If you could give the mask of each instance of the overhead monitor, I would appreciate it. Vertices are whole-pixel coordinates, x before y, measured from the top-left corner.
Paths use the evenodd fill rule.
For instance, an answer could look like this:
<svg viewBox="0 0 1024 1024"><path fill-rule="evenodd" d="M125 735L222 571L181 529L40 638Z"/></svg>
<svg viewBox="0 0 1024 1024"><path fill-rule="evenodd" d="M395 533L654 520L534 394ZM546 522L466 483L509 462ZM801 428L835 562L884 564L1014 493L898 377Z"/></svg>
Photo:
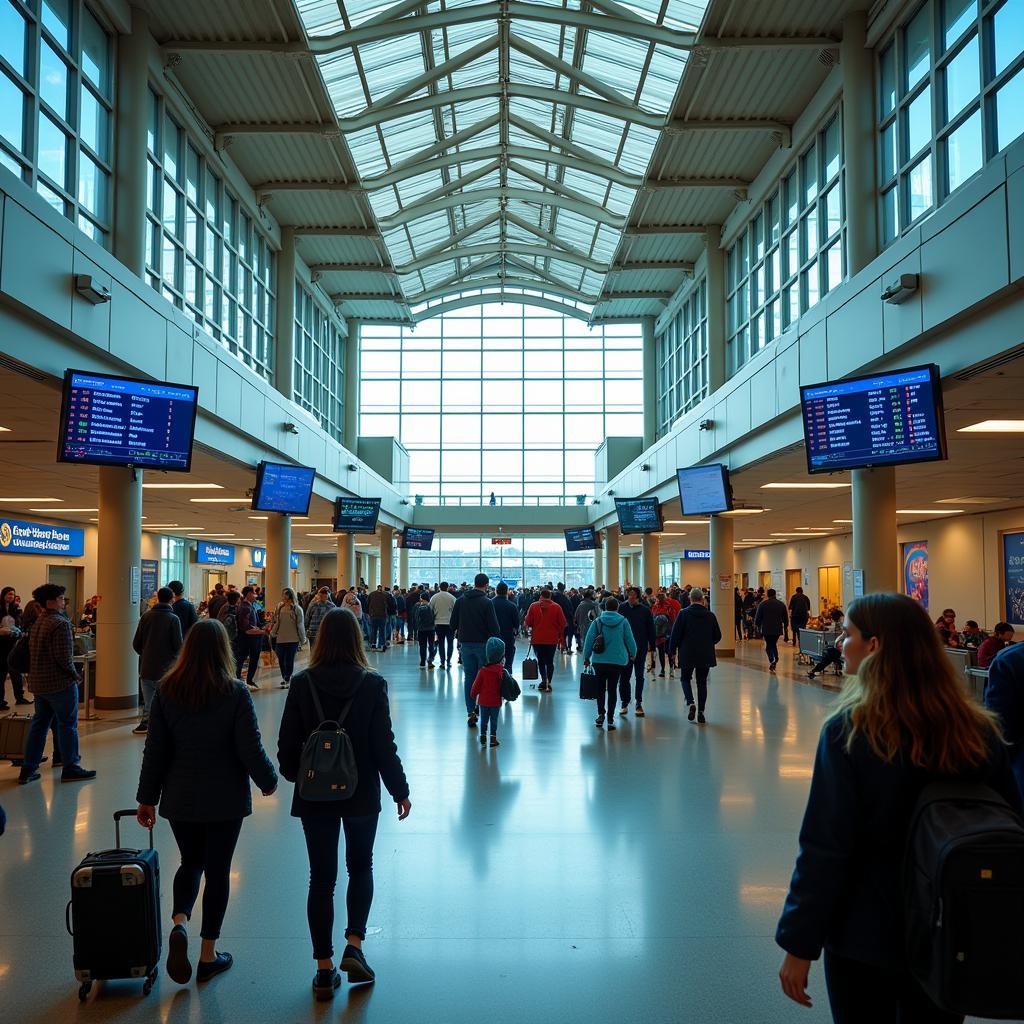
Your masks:
<svg viewBox="0 0 1024 1024"><path fill-rule="evenodd" d="M376 527L382 498L361 498L340 496L336 498L335 505L333 528L335 532L364 533L374 534Z"/></svg>
<svg viewBox="0 0 1024 1024"><path fill-rule="evenodd" d="M433 529L407 527L400 535L399 547L411 550L418 550L427 551L431 550L435 533Z"/></svg>
<svg viewBox="0 0 1024 1024"><path fill-rule="evenodd" d="M274 512L304 516L308 514L315 474L315 468L288 464L281 464L263 461L259 463L251 508L256 511Z"/></svg>
<svg viewBox="0 0 1024 1024"><path fill-rule="evenodd" d="M190 471L198 394L198 387L73 370L65 373L58 439L57 461L102 466L133 466L160 470L186 472Z"/></svg>
<svg viewBox="0 0 1024 1024"><path fill-rule="evenodd" d="M564 530L566 551L579 551L594 550L599 547L596 531L592 526L576 528L569 528Z"/></svg>
<svg viewBox="0 0 1024 1024"><path fill-rule="evenodd" d="M660 503L655 497L640 497L626 499L614 498L621 534L660 532L663 528Z"/></svg>
<svg viewBox="0 0 1024 1024"><path fill-rule="evenodd" d="M733 508L733 498L728 469L723 464L713 464L677 470L677 477L682 515L714 514L729 511Z"/></svg>
<svg viewBox="0 0 1024 1024"><path fill-rule="evenodd" d="M936 364L800 387L807 466L810 474L869 467L944 460L947 456L940 375Z"/></svg>

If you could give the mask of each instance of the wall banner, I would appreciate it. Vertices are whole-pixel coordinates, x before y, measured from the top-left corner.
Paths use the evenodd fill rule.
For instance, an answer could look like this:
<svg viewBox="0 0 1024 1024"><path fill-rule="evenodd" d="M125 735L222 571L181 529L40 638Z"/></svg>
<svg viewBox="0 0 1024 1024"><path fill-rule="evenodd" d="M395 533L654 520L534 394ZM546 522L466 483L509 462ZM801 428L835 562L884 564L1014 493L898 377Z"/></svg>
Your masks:
<svg viewBox="0 0 1024 1024"><path fill-rule="evenodd" d="M914 541L902 544L903 584L904 593L916 600L927 609L929 602L928 573L928 540Z"/></svg>
<svg viewBox="0 0 1024 1024"><path fill-rule="evenodd" d="M1024 532L1003 534L1005 611L1006 621L1012 624L1024 624Z"/></svg>
<svg viewBox="0 0 1024 1024"><path fill-rule="evenodd" d="M56 555L68 557L81 557L84 553L84 528L62 527L4 518L0 517L0 553L9 554L33 554Z"/></svg>

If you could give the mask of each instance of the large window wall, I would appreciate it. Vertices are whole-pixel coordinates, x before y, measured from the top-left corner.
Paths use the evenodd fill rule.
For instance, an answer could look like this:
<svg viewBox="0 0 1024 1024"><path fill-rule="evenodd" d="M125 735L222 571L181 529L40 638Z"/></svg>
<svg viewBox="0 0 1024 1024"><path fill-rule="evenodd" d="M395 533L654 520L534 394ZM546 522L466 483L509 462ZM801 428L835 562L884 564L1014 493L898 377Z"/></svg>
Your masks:
<svg viewBox="0 0 1024 1024"><path fill-rule="evenodd" d="M162 536L160 540L160 553L159 586L166 586L171 580L179 580L188 585L188 551L187 542L182 538Z"/></svg>
<svg viewBox="0 0 1024 1024"><path fill-rule="evenodd" d="M149 96L146 265L149 283L188 315L247 366L268 379L273 372L276 262L271 246L237 196L228 187L204 153L167 107L165 100L151 89Z"/></svg>
<svg viewBox="0 0 1024 1024"><path fill-rule="evenodd" d="M669 322L657 341L658 376L657 381L658 405L658 437L667 433L676 419L699 403L709 393L706 277L693 286L689 295Z"/></svg>
<svg viewBox="0 0 1024 1024"><path fill-rule="evenodd" d="M311 290L301 280L295 279L295 348L294 401L312 413L319 421L324 431L337 440L342 441L344 419L343 407L344 387L344 354L345 340L336 318L324 309Z"/></svg>
<svg viewBox="0 0 1024 1024"><path fill-rule="evenodd" d="M410 491L427 502L486 503L492 491L498 501L556 504L591 498L594 488L594 451L608 435L642 436L642 336L639 322L590 328L582 321L527 305L487 303L449 312L411 326L361 325L360 435L395 435L410 453Z"/></svg>
<svg viewBox="0 0 1024 1024"><path fill-rule="evenodd" d="M843 280L846 215L844 191L841 115L838 110L832 113L746 224L727 253L728 326L727 365L730 374L735 372Z"/></svg>
<svg viewBox="0 0 1024 1024"><path fill-rule="evenodd" d="M880 221L883 245L889 243L939 204L1000 151L1024 133L1024 0L930 0L916 8L880 50L878 62L878 96Z"/></svg>
<svg viewBox="0 0 1024 1024"><path fill-rule="evenodd" d="M101 244L108 247L112 215L111 202L114 80L114 38L91 7L80 0L0 0L0 163L37 191L52 207Z"/></svg>

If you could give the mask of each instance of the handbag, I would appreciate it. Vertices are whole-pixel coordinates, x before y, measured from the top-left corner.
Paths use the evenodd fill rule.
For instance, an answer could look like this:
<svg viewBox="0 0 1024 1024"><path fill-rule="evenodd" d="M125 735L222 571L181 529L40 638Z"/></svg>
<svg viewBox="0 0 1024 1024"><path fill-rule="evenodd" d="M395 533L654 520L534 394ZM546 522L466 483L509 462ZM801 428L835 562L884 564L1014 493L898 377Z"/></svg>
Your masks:
<svg viewBox="0 0 1024 1024"><path fill-rule="evenodd" d="M351 741L343 726L366 673L362 672L355 691L337 720L326 719L312 678L308 677L310 691L320 723L307 739L301 752L298 785L298 794L301 799L311 801L326 801L345 800L353 796L358 785L358 769Z"/></svg>
<svg viewBox="0 0 1024 1024"><path fill-rule="evenodd" d="M597 700L601 689L596 672L592 666L585 666L580 677L580 700Z"/></svg>
<svg viewBox="0 0 1024 1024"><path fill-rule="evenodd" d="M504 701L515 701L521 694L521 689L517 681L512 677L508 671L504 671L501 684L501 696Z"/></svg>
<svg viewBox="0 0 1024 1024"><path fill-rule="evenodd" d="M527 657L523 659L522 666L522 677L524 680L537 680L539 677L539 667L538 660L529 656L532 652L532 642L527 653Z"/></svg>
<svg viewBox="0 0 1024 1024"><path fill-rule="evenodd" d="M26 675L30 669L30 656L29 635L26 631L17 640L8 653L7 658L7 666L10 671Z"/></svg>

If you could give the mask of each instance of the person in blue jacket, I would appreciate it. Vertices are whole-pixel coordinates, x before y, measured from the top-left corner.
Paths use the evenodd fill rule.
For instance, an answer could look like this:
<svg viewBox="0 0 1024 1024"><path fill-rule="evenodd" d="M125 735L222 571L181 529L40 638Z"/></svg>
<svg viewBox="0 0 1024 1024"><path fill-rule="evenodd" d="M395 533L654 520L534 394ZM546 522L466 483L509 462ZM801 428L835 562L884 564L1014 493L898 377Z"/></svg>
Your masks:
<svg viewBox="0 0 1024 1024"><path fill-rule="evenodd" d="M610 596L604 603L604 612L590 624L584 641L583 654L585 666L594 665L600 686L598 698L598 715L594 724L601 729L605 723L607 694L607 727L610 732L617 728L615 722L616 696L623 681L632 670L632 663L637 654L637 646L630 624L618 611L619 602ZM598 636L603 637L603 650L595 650L595 642Z"/></svg>
<svg viewBox="0 0 1024 1024"><path fill-rule="evenodd" d="M1020 791L1024 795L1024 643L1004 648L989 665L989 675L984 697L985 705L999 716L1009 751L1012 768Z"/></svg>
<svg viewBox="0 0 1024 1024"><path fill-rule="evenodd" d="M915 803L925 784L942 778L987 784L1019 812L1022 805L995 715L968 699L924 607L905 595L875 593L856 599L847 610L844 655L848 682L836 706L823 725L799 841L800 851L775 938L786 953L779 975L784 993L803 1007L812 1005L806 990L810 965L824 951L824 972L833 1019L838 1024L903 1021L918 1024L953 1024L964 1019L936 1008L912 976L905 962L901 878L907 832Z"/></svg>

